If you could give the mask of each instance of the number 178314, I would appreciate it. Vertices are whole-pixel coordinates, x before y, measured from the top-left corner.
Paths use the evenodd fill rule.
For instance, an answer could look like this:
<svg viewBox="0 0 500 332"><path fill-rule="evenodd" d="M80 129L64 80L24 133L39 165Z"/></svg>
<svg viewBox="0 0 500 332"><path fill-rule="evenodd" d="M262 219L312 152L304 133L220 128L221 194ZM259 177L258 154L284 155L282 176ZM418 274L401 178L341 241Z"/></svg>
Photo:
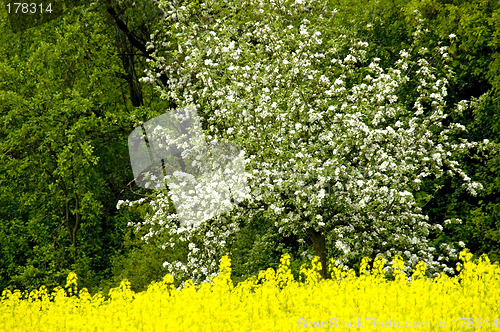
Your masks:
<svg viewBox="0 0 500 332"><path fill-rule="evenodd" d="M498 328L497 318L493 320L489 319L473 318L455 318L453 319L452 319L454 327L455 328Z"/></svg>
<svg viewBox="0 0 500 332"><path fill-rule="evenodd" d="M11 14L25 14L46 13L52 13L52 3L45 4L39 3L7 3L6 5L8 13Z"/></svg>

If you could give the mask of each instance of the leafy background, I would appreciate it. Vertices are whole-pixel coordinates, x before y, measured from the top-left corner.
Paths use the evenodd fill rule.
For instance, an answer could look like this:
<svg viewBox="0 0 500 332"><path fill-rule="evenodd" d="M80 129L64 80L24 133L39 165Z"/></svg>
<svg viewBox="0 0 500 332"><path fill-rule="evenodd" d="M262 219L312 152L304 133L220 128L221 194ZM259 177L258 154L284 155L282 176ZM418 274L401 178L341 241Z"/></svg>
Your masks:
<svg viewBox="0 0 500 332"><path fill-rule="evenodd" d="M161 11L149 0L96 2L72 8L67 14L44 24L15 33L10 29L6 11L0 11L0 210L0 289L28 289L62 284L69 271L76 271L82 285L93 291L105 290L127 277L138 291L154 280L160 280L167 272L162 262L186 259L188 250L185 242L174 249L161 247L162 237L146 241L129 224L140 223L149 211L147 207L116 210L117 201L145 197L151 194L134 186L128 158L127 137L135 125L176 106L174 101L160 98L160 91L139 80L153 57L146 46L153 33L161 33ZM328 3L340 12L334 30L369 42L368 57L380 57L382 65L395 62L401 49L408 48L415 28L414 9L422 13L427 33L421 43L428 48L449 44L451 33L456 39L449 51L455 76L446 101L450 106L467 99L476 100L476 105L451 119L467 126L466 138L473 141L489 140L500 144L500 12L498 2L490 0L362 1L332 1ZM451 241L461 241L477 255L485 253L494 261L500 260L500 155L498 147L487 154L476 152L464 157L461 163L471 178L482 183L485 188L477 197L470 196L452 177L429 180L417 197L431 223L451 219L443 232L430 235L435 246ZM282 253L295 254L297 265L307 257L297 257L301 248L312 243L301 243L295 235L281 236L274 223L263 215L249 222L238 220L240 229L230 241L234 280L240 281L264 268L277 267ZM168 89L168 77L158 72L159 81ZM201 1L182 1L178 5L201 6ZM181 42L173 36L169 48L177 48Z"/></svg>

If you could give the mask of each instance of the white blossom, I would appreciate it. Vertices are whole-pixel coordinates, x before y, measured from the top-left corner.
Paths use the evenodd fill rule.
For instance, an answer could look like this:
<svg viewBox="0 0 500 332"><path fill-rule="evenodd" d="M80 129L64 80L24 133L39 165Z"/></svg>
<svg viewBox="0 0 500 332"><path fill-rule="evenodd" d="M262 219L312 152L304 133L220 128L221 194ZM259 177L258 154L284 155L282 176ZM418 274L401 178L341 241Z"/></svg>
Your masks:
<svg viewBox="0 0 500 332"><path fill-rule="evenodd" d="M470 144L453 145L448 131L464 129L459 123L444 127L446 87L451 80L451 72L441 73L432 66L433 51L446 55L446 49L428 50L417 46L401 51L398 60L391 66L382 68L380 58L366 59L367 41L349 39L332 30L334 15L316 16L314 6L323 6L320 0L296 1L282 11L277 9L270 15L259 15L262 19L245 25L243 32L236 36L233 32L243 27L231 17L214 24L211 17L201 17L199 25L193 24L197 17L190 9L179 10L176 18L165 17L165 27L174 22L179 25L177 37L187 57L172 53L161 54L165 60L150 64L168 73L171 81L167 90L157 86L163 96L182 106L191 103L203 105L208 136L233 140L244 150L245 172L252 194L245 195L245 202L251 209L239 207L198 226L179 230L175 221L172 200L177 198L160 191L151 202L152 212L145 221L144 227L153 227L166 219L164 226L174 237L194 243L194 238L203 239L203 245L189 246L188 262L172 268L198 273L199 278L207 278L217 272L217 258L228 250L231 236L238 231L238 218L249 220L266 209L281 234L299 233L307 228L331 228L332 246L339 250L342 262L357 256L380 254L390 258L393 253L405 254L415 264L422 259L433 272L444 268L428 239L429 232L443 227L430 225L412 193L419 191L423 180L429 176L440 177L447 168L451 175L459 175L469 192L476 193L481 187L466 175L454 158L470 149ZM284 13L305 18L296 26L291 26ZM413 99L397 92L414 87L417 96ZM250 0L246 10L260 10L260 1ZM459 112L470 106L465 100L454 108ZM443 252L453 254L453 246L439 248ZM157 84L151 69L146 75ZM165 41L158 37L152 43L160 45ZM417 27L416 38L425 32ZM234 4L228 1L229 11Z"/></svg>

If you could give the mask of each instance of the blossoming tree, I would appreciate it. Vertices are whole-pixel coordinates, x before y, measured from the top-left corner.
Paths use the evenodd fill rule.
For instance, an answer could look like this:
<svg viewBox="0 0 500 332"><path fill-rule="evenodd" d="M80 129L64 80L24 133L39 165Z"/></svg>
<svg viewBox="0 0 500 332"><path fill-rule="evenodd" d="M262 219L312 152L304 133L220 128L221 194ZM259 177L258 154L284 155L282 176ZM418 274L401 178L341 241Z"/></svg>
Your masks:
<svg viewBox="0 0 500 332"><path fill-rule="evenodd" d="M464 100L453 108L446 105L447 83L451 75L446 64L447 55L445 46L432 51L415 45L411 50L401 52L398 61L385 69L377 58L367 58L367 42L352 40L335 23L337 11L320 1L215 1L197 5L175 6L166 0L158 2L165 12L165 29L156 33L150 46L157 60L151 63L152 68L161 68L169 78L168 89L161 85L153 69L142 79L157 85L165 96L180 106L194 105L204 122L204 130L209 140L229 140L245 151L248 180L252 192L243 203L229 213L193 227L178 229L167 192L158 192L151 204L153 211L144 223L150 227L160 224L188 241L195 233L204 238L205 250L190 242L189 263L170 266L207 275L216 270L216 259L229 233L238 231L235 220L241 218L251 219L253 214L265 212L283 235L292 234L310 238L323 266L322 275L326 276L327 250L335 249L341 262L364 256L400 254L413 266L420 260L425 261L432 272L444 268L443 262L436 260L428 238L429 232L442 226L429 224L415 197L424 179L450 173L461 177L468 190L473 193L482 188L462 171L455 158L475 144L464 141L452 141L450 137L464 128L459 124L446 122L447 113L460 111L469 105ZM419 29L414 37L417 42L421 33ZM457 254L450 245L449 254Z"/></svg>

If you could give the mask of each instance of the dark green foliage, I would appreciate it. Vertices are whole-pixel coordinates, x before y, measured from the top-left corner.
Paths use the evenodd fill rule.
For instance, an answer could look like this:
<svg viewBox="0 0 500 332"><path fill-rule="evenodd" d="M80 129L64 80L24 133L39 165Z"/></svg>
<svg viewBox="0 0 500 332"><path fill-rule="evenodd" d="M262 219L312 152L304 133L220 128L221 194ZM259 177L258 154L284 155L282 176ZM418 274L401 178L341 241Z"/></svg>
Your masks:
<svg viewBox="0 0 500 332"><path fill-rule="evenodd" d="M134 291L141 291L146 290L148 285L153 281L160 281L169 272L163 267L163 262L168 261L174 261L184 258L187 254L187 247L176 246L175 250L171 248L162 248L162 237L152 238L149 242L144 242L141 238L141 233L130 231L127 235L124 240L123 254L115 256L112 262L112 266L113 278L110 282L112 287L116 287L122 280L126 279L130 281ZM179 284L181 280L178 278L174 281Z"/></svg>
<svg viewBox="0 0 500 332"><path fill-rule="evenodd" d="M467 247L477 254L487 253L491 260L499 260L500 246L499 228L500 224L500 152L500 55L500 4L496 1L483 0L467 1L443 1L429 0L412 2L407 8L409 18L414 9L418 9L426 20L425 25L430 31L429 38L423 42L429 45L451 45L449 53L453 60L451 65L456 74L456 78L449 92L448 104L452 105L461 100L480 98L475 107L467 109L453 119L465 125L467 129L466 138L472 141L481 141L486 138L495 143L487 153L475 152L463 160L467 172L473 179L482 183L486 189L477 197L471 197L453 181L446 180L442 184L442 188L435 194L433 200L424 208L433 220L452 218L463 219L462 223L453 223L448 226L445 233L436 238L436 246L445 238L464 241Z"/></svg>
<svg viewBox="0 0 500 332"><path fill-rule="evenodd" d="M297 273L299 265L307 260L302 256L302 260L298 259L298 252L301 247L296 236L283 237L276 228L273 221L268 218L261 217L251 222L245 223L237 234L230 249L233 269L232 274L234 281L239 282L253 276L257 275L260 270L264 270L270 267L277 269L279 265L280 258L282 254L288 253L295 258L293 261L294 266L293 271Z"/></svg>
<svg viewBox="0 0 500 332"><path fill-rule="evenodd" d="M120 228L126 224L125 220L117 215L115 206L121 191L131 177L126 139L132 124L124 110L124 104L116 74L121 69L109 36L110 32L101 15L88 11L76 12L38 27L14 34L7 29L3 20L0 53L0 111L2 124L0 130L0 233L4 255L0 259L1 288L33 288L41 285L54 286L63 281L68 271L75 270L84 285L89 287L97 285L102 277L109 276L110 258L121 242Z"/></svg>

